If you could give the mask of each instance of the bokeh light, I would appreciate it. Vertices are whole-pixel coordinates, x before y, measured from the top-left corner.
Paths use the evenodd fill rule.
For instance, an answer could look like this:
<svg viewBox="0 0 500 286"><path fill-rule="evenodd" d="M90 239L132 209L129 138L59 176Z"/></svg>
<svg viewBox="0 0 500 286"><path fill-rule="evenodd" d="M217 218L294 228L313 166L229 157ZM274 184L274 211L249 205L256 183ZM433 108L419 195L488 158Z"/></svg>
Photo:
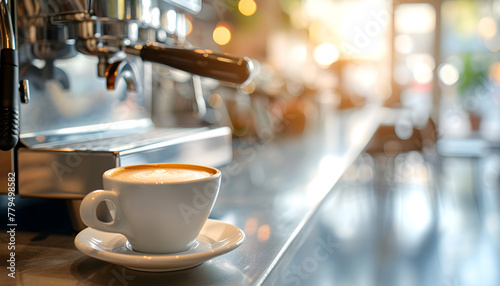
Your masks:
<svg viewBox="0 0 500 286"><path fill-rule="evenodd" d="M440 66L438 70L438 76L441 82L446 85L450 86L454 84L458 81L459 77L459 72L457 68L453 65L448 63Z"/></svg>
<svg viewBox="0 0 500 286"><path fill-rule="evenodd" d="M421 84L425 84L430 82L431 80L432 82L433 74L433 68L429 65L426 63L422 62L414 65L412 71L415 81Z"/></svg>
<svg viewBox="0 0 500 286"><path fill-rule="evenodd" d="M497 27L494 19L490 17L484 17L479 20L478 25L478 33L482 38L486 39L490 39L492 38L496 35L497 31Z"/></svg>
<svg viewBox="0 0 500 286"><path fill-rule="evenodd" d="M314 51L314 55L313 55L315 60L321 67L326 68L337 61L339 58L339 52L338 48L334 45L330 43L323 43L315 48Z"/></svg>
<svg viewBox="0 0 500 286"><path fill-rule="evenodd" d="M261 226L260 226L257 232L257 236L259 241L263 242L268 240L270 236L271 230L269 225L265 224Z"/></svg>
<svg viewBox="0 0 500 286"><path fill-rule="evenodd" d="M413 54L407 57L407 66L411 71L413 77L417 83L424 84L431 82L433 78L433 71L435 67L435 61L431 54L425 53L420 54Z"/></svg>
<svg viewBox="0 0 500 286"><path fill-rule="evenodd" d="M227 27L223 25L218 25L213 32L213 38L215 42L219 45L225 45L229 43L231 39L231 33L228 27Z"/></svg>
<svg viewBox="0 0 500 286"><path fill-rule="evenodd" d="M238 4L238 9L242 15L243 14L245 16L250 16L254 14L256 12L257 8L255 1L251 0L240 0Z"/></svg>
<svg viewBox="0 0 500 286"><path fill-rule="evenodd" d="M247 235L252 235L256 233L258 228L259 224L258 220L256 218L250 217L252 218L248 218L245 224L244 230Z"/></svg>

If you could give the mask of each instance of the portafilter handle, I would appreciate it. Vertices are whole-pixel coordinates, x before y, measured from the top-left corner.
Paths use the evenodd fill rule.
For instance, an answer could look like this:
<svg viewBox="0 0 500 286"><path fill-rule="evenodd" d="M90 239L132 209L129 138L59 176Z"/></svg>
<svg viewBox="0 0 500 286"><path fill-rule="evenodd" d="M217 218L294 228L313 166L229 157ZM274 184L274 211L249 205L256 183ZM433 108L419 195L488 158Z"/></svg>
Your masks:
<svg viewBox="0 0 500 286"><path fill-rule="evenodd" d="M241 58L219 53L215 53L209 50L197 49L187 49L170 47L156 43L152 43L142 46L135 46L127 47L124 52L139 56L145 61L153 62L167 65L171 67L204 77L207 77L226 82L242 85L251 79L253 65L250 59L245 57Z"/></svg>

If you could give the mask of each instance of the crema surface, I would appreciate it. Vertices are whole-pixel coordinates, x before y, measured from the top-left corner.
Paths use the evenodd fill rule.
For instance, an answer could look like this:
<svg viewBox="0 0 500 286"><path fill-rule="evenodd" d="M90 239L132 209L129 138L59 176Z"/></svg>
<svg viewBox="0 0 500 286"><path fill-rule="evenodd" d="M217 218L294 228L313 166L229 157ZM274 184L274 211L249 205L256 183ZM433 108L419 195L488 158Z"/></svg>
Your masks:
<svg viewBox="0 0 500 286"><path fill-rule="evenodd" d="M107 174L112 178L125 181L136 182L159 183L176 183L194 181L210 177L215 174L209 170L185 168L179 168L171 167L173 168L157 167L146 167L142 166L140 167L126 167L120 168Z"/></svg>

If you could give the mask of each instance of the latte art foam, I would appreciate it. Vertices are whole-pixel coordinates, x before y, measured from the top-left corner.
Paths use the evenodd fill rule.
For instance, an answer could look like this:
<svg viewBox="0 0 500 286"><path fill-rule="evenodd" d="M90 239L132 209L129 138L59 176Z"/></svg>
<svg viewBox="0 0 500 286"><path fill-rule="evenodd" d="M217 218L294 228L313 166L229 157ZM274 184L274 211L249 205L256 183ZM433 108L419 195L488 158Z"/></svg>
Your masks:
<svg viewBox="0 0 500 286"><path fill-rule="evenodd" d="M183 168L178 168L148 167L144 167L128 167L120 168L108 174L113 178L120 180L134 182L159 183L178 183L198 180L210 177L214 175L214 173L207 170Z"/></svg>

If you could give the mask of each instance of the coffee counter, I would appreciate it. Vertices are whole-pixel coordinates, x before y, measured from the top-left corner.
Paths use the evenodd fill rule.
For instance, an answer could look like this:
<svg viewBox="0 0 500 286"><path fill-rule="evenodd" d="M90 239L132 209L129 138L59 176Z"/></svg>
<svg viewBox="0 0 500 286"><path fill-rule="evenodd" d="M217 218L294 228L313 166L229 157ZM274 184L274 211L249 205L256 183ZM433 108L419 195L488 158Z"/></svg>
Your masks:
<svg viewBox="0 0 500 286"><path fill-rule="evenodd" d="M211 214L211 218L231 223L244 230L247 235L243 245L233 251L208 261L197 267L177 272L155 273L141 272L100 261L80 253L72 243L76 232L52 231L33 231L18 229L15 234L15 279L8 277L4 266L0 279L0 285L198 285L251 285L274 284L291 257L300 246L302 236L314 222L314 215L327 195L334 195L330 191L342 174L365 147L377 128L382 116L380 107L368 106L362 109L338 112L329 115L317 129L299 138L279 139L257 144L240 140L234 142L234 160L229 164L220 168L223 174L222 185L217 202ZM4 265L11 252L8 247L10 236L6 229L0 233L0 256ZM41 208L22 209L17 208L18 213L22 211L24 215L37 216L36 210ZM1 202L3 210L8 203L4 195ZM1 228L6 228L7 223L3 223ZM329 247L326 240L324 247Z"/></svg>

